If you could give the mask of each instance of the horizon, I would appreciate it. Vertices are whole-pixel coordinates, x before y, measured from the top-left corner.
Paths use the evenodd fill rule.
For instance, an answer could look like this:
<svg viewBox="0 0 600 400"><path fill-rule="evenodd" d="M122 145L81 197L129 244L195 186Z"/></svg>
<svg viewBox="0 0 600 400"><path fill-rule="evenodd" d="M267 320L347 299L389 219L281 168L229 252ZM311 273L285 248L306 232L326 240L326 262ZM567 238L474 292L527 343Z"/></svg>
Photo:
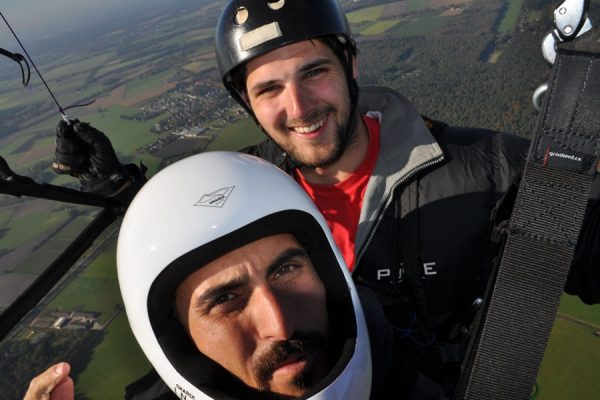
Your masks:
<svg viewBox="0 0 600 400"><path fill-rule="evenodd" d="M92 0L20 0L16 2L12 0L0 0L0 11L4 16L22 42L34 43L50 37L80 30L84 28L102 24L107 18L129 12L141 6L164 4L164 0L107 0L96 1ZM0 21L0 47L10 51L18 51L20 47L4 21Z"/></svg>

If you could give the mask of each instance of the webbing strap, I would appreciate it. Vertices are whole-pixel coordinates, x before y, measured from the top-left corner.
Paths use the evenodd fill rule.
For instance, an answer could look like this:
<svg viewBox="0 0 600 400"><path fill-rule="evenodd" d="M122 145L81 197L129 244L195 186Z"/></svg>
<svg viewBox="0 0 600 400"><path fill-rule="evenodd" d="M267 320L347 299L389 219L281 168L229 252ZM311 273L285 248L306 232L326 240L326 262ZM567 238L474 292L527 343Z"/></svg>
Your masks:
<svg viewBox="0 0 600 400"><path fill-rule="evenodd" d="M504 252L492 291L488 298L487 314L481 319L455 395L456 399L479 400L517 400L530 398L573 257L588 199L590 187L597 167L600 152L600 61L598 54L560 50L553 68L553 77L538 124L538 132L532 143L509 226Z"/></svg>

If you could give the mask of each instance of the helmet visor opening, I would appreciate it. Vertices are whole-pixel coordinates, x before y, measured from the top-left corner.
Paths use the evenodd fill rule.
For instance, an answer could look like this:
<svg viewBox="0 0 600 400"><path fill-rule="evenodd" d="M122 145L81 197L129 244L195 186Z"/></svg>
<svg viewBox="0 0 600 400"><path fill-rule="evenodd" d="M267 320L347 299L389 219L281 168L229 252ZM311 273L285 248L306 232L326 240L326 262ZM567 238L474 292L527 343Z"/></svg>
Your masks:
<svg viewBox="0 0 600 400"><path fill-rule="evenodd" d="M307 212L296 210L285 210L268 215L243 227L203 245L181 256L169 264L155 279L150 289L147 301L149 317L154 333L165 355L180 375L206 394L220 398L267 399L268 395L249 388L219 365L200 353L179 322L175 319L173 311L173 301L175 290L184 279L202 266L235 249L262 238L283 233L292 233L309 254L316 271L326 288L327 308L329 316L331 357L335 361L331 370L316 386L310 389L304 397L309 397L320 391L332 383L342 372L352 357L356 346L357 328L354 306L348 285L342 269L347 267L338 258L332 248L332 243L318 222Z"/></svg>

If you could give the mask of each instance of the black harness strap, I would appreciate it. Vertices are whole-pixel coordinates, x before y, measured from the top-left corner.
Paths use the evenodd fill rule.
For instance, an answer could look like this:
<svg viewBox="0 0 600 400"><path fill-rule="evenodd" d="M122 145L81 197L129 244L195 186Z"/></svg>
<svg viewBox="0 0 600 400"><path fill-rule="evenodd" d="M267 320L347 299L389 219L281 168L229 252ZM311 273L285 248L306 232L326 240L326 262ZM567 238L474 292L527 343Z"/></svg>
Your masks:
<svg viewBox="0 0 600 400"><path fill-rule="evenodd" d="M114 208L120 211L124 206L113 198L99 195L94 193L90 193L55 185L47 184L39 184L33 181L29 182L9 181L0 179L0 194L5 194L19 197L26 196L69 203L89 206Z"/></svg>
<svg viewBox="0 0 600 400"><path fill-rule="evenodd" d="M553 77L538 124L538 132L531 145L530 151L510 221L504 253L488 303L487 310L473 336L474 340L455 395L456 399L517 400L530 398L573 257L588 199L591 183L596 172L600 151L600 53L559 50L553 71Z"/></svg>

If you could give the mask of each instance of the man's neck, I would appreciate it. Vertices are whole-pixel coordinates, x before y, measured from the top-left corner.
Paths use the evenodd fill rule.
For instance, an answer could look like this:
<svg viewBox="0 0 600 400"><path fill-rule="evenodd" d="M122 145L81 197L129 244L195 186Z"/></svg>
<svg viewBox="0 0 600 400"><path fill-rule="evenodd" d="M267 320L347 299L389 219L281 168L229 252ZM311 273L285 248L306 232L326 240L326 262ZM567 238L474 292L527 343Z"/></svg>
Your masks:
<svg viewBox="0 0 600 400"><path fill-rule="evenodd" d="M369 135L368 130L362 118L360 116L355 126L356 134L353 142L349 143L341 157L333 164L327 167L309 168L302 168L301 171L306 181L312 184L325 185L332 185L340 182L350 177L363 161L367 153L369 142Z"/></svg>

